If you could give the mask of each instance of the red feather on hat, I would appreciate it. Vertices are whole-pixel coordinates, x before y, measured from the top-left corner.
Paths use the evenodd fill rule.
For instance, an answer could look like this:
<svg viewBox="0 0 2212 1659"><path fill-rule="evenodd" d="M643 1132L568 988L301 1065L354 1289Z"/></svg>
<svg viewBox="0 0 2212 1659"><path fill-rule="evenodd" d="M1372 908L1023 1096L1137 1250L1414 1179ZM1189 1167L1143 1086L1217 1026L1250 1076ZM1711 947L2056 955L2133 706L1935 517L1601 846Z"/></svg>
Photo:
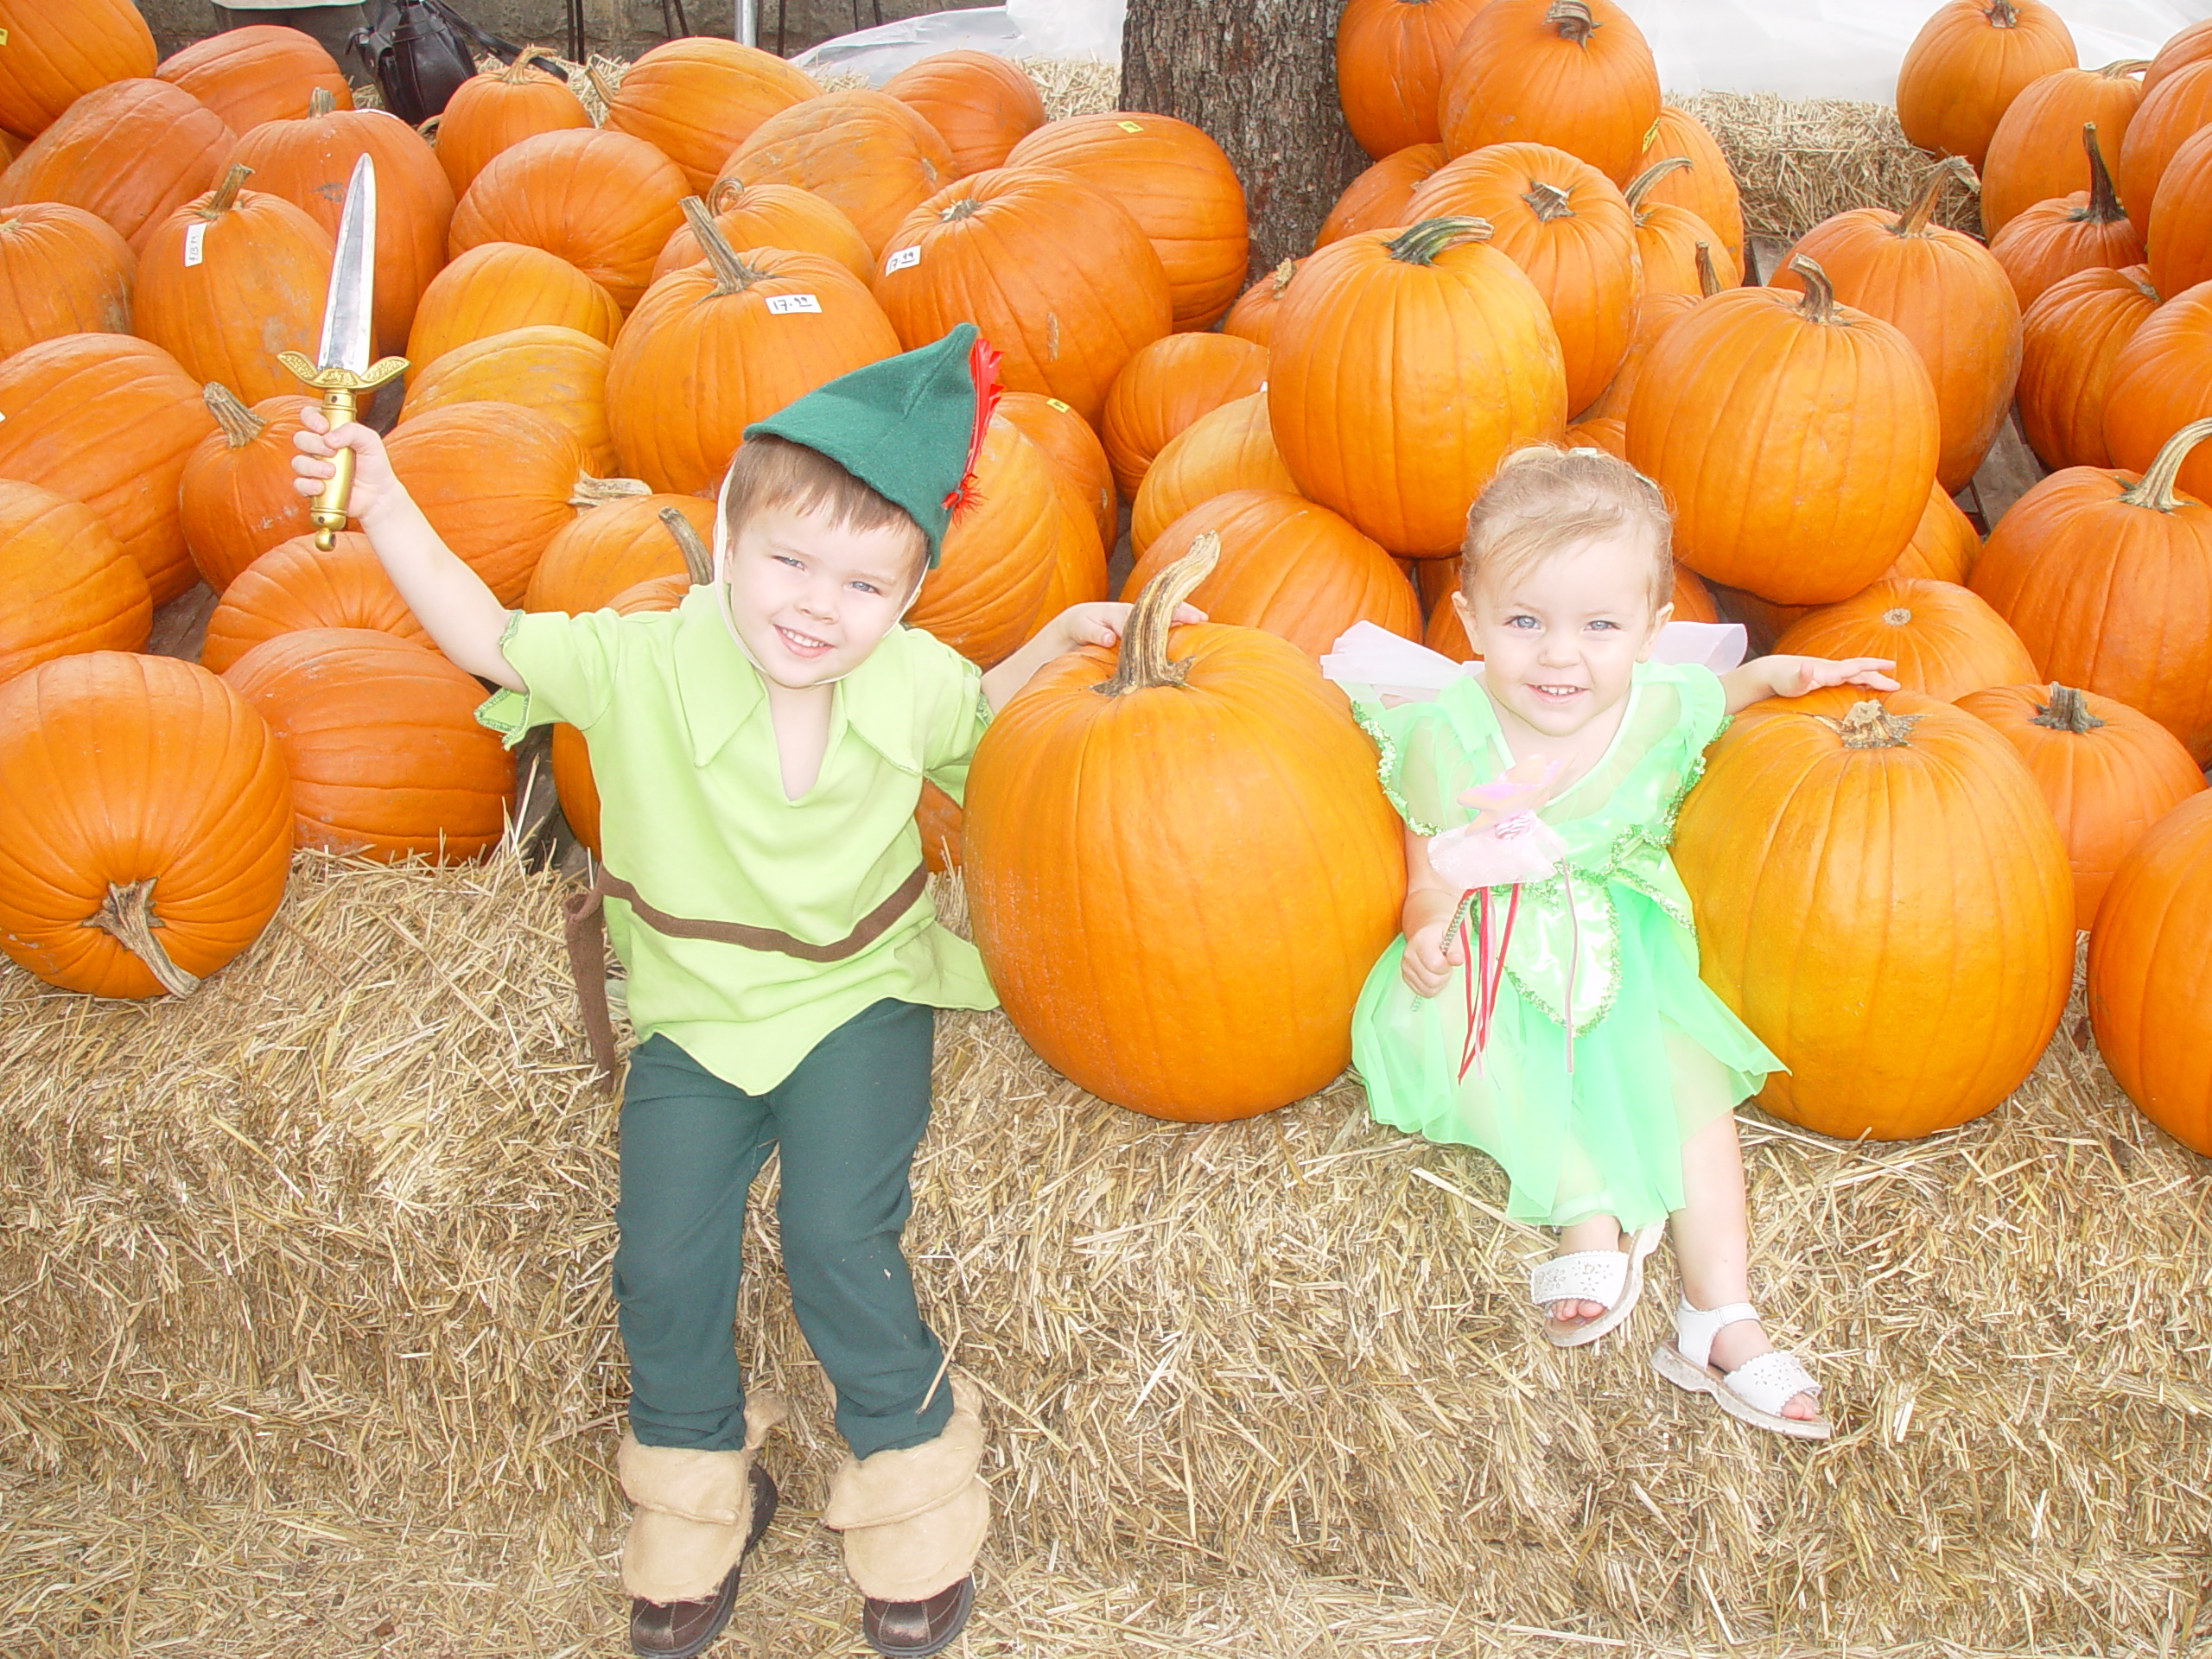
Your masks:
<svg viewBox="0 0 2212 1659"><path fill-rule="evenodd" d="M966 463L961 482L944 497L943 505L956 517L976 502L976 468L992 418L1002 394L998 374L1002 355L979 334L971 349L969 365L976 391L976 408Z"/></svg>

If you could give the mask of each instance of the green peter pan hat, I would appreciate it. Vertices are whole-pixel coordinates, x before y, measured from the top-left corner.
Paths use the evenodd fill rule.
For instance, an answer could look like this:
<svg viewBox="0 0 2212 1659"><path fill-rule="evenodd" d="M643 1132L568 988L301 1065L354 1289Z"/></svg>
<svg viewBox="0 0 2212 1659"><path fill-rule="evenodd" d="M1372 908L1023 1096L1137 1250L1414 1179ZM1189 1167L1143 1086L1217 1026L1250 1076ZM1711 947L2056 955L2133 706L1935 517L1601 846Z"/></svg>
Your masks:
<svg viewBox="0 0 2212 1659"><path fill-rule="evenodd" d="M969 323L962 323L930 346L875 362L837 378L743 429L745 440L769 435L814 449L842 467L911 516L927 538L929 568L938 566L944 537L956 515L973 497L975 465L1000 393L996 372L1000 356Z"/></svg>

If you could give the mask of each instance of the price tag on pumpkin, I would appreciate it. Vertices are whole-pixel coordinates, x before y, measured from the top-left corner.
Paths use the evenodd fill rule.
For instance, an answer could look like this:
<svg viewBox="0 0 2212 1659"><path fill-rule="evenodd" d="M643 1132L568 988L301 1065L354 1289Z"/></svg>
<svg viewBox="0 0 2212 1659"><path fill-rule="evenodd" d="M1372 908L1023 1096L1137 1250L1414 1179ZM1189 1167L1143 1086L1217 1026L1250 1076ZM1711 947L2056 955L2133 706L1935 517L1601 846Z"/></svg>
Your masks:
<svg viewBox="0 0 2212 1659"><path fill-rule="evenodd" d="M801 314L821 314L822 308L817 296L810 293L770 296L766 301L766 308L771 315L784 315Z"/></svg>
<svg viewBox="0 0 2212 1659"><path fill-rule="evenodd" d="M183 264L188 269L195 267L202 263L204 241L208 225L207 220L198 220L187 227L183 246Z"/></svg>
<svg viewBox="0 0 2212 1659"><path fill-rule="evenodd" d="M0 27L0 47L4 47L8 42L8 29Z"/></svg>
<svg viewBox="0 0 2212 1659"><path fill-rule="evenodd" d="M1062 413L1071 412L1071 405L1055 397L1047 397L1046 400L1048 406Z"/></svg>
<svg viewBox="0 0 2212 1659"><path fill-rule="evenodd" d="M913 268L920 263L923 251L918 245L897 251L887 257L885 267L887 273L901 271Z"/></svg>
<svg viewBox="0 0 2212 1659"><path fill-rule="evenodd" d="M1122 120L1116 124L1120 130L1131 133L1138 133L1144 130L1141 124L1128 120Z"/></svg>

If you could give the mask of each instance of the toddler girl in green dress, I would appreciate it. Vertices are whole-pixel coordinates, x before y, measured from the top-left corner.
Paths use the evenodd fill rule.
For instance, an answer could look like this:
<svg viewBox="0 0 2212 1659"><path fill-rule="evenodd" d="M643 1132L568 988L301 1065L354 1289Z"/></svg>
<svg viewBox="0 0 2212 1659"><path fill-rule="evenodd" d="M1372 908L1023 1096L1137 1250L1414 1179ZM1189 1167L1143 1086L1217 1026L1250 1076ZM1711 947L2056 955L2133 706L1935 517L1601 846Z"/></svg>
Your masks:
<svg viewBox="0 0 2212 1659"><path fill-rule="evenodd" d="M1894 690L1884 661L1770 657L1718 673L1701 661L1731 634L1739 659L1741 631L1669 623L1670 519L1657 487L1599 451L1535 448L1511 456L1470 512L1456 606L1481 663L1457 665L1363 625L1323 661L1380 750L1382 785L1405 821L1409 884L1402 933L1369 976L1354 1017L1354 1056L1376 1120L1435 1141L1479 1146L1509 1173L1512 1217L1560 1229L1560 1253L1534 1269L1531 1291L1554 1344L1586 1344L1622 1323L1639 1296L1643 1263L1670 1217L1683 1288L1674 1338L1653 1356L1662 1375L1757 1425L1799 1438L1826 1438L1816 1384L1795 1357L1772 1350L1747 1299L1748 1220L1733 1109L1780 1063L1699 979L1689 900L1667 854L1676 810L1729 714L1759 699L1844 683Z"/></svg>

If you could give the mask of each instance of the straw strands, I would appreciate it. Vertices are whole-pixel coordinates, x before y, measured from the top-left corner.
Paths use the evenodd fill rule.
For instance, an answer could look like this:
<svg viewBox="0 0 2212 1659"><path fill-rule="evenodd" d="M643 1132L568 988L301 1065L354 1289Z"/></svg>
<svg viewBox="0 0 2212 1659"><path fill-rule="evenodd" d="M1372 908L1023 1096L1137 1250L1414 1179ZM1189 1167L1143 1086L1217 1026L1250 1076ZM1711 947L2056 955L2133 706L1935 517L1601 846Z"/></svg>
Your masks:
<svg viewBox="0 0 2212 1659"><path fill-rule="evenodd" d="M919 1159L910 1247L931 1319L987 1391L998 1516L970 1655L1537 1653L1861 1647L2183 1652L2202 1631L2212 1502L2212 1169L2133 1114L2099 1065L2076 1009L2035 1076L1992 1118L1918 1144L1847 1147L1749 1116L1756 1286L1776 1328L1824 1377L1840 1436L1815 1449L1753 1435L1647 1370L1674 1284L1666 1268L1624 1336L1568 1354L1542 1344L1522 1287L1540 1237L1497 1220L1503 1185L1480 1159L1378 1128L1350 1082L1268 1118L1205 1128L1160 1124L1089 1099L1042 1065L998 1014L940 1016L935 1123ZM302 855L285 906L260 944L187 1003L104 1004L0 976L0 1653L576 1655L618 1650L620 1510L610 1473L623 1382L606 1280L615 1179L613 1103L590 1089L558 938L563 881L505 854L458 870L370 868ZM739 1339L752 1379L792 1399L795 1423L769 1450L786 1505L741 1598L732 1654L849 1654L855 1607L817 1516L836 1454L826 1386L796 1332L775 1251L769 1176L755 1196Z"/></svg>

